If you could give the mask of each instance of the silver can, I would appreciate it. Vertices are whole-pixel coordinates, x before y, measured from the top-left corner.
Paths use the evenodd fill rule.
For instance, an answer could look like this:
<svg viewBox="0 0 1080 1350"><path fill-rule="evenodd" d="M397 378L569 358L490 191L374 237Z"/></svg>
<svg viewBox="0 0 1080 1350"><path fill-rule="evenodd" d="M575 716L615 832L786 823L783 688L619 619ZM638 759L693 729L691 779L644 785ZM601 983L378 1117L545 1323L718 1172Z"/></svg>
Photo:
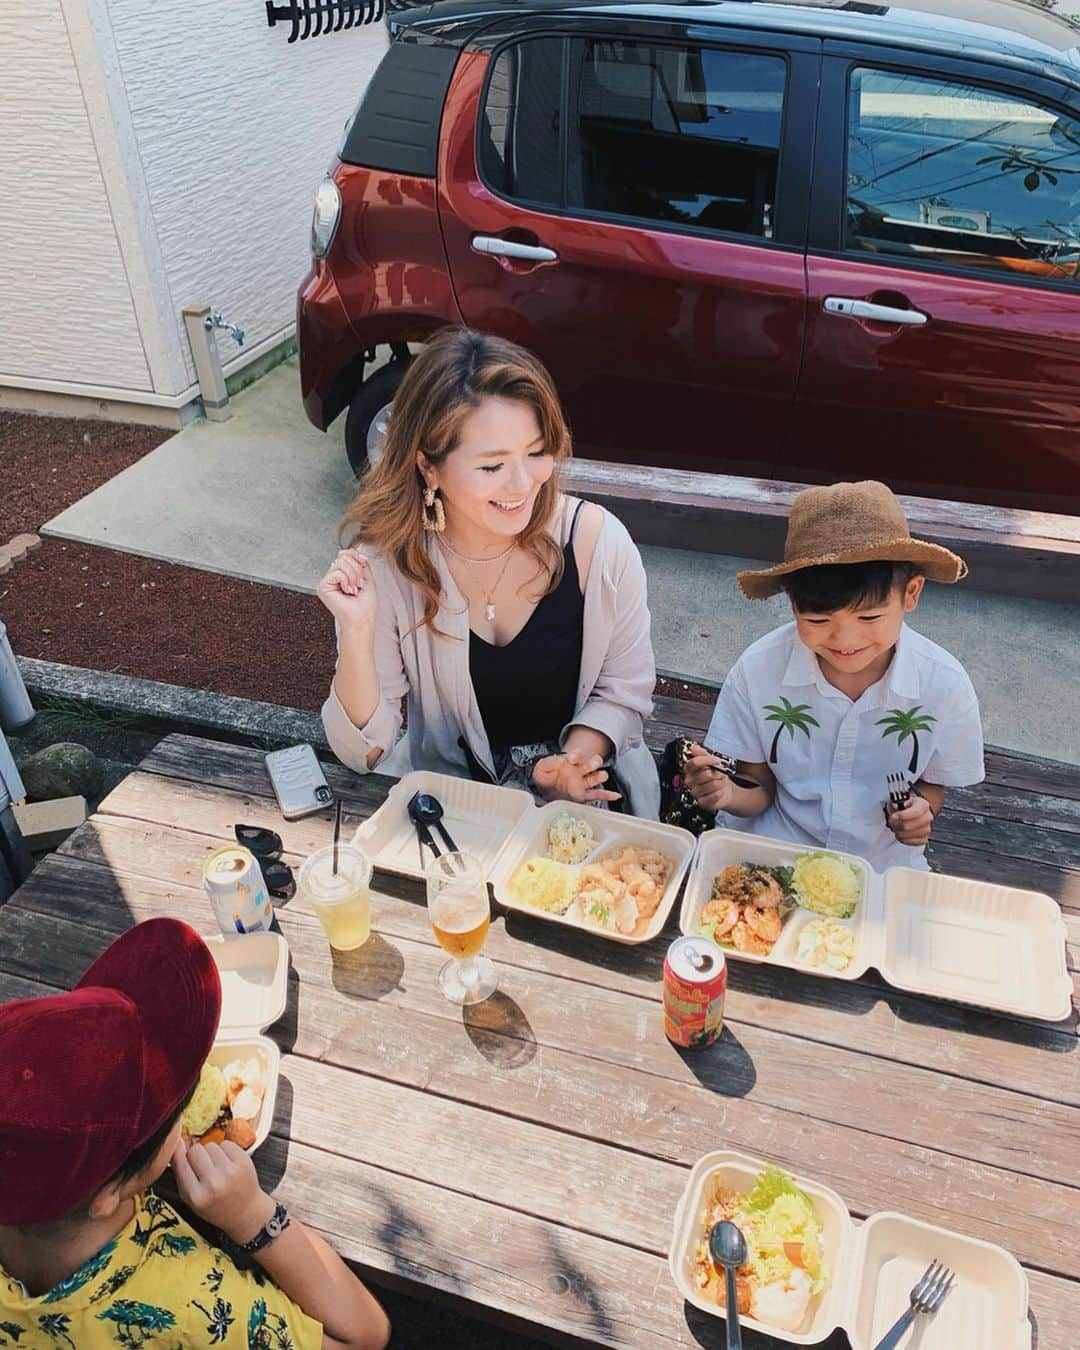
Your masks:
<svg viewBox="0 0 1080 1350"><path fill-rule="evenodd" d="M249 933L270 931L274 921L274 914L269 895L257 861L249 850L239 845L227 845L210 854L204 862L203 877L219 927L227 938Z"/></svg>

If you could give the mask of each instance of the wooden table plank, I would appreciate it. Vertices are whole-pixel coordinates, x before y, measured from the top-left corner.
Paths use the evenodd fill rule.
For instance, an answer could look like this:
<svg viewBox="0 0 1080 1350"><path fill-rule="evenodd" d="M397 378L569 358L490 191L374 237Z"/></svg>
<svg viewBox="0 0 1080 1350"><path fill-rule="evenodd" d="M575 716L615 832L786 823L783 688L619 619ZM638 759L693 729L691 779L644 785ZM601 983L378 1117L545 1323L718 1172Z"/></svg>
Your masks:
<svg viewBox="0 0 1080 1350"><path fill-rule="evenodd" d="M622 1095L644 1107L647 1116L667 1113L672 1084L702 1082L695 1107L690 1093L676 1119L681 1161L690 1162L711 1144L720 1109L724 1136L733 1145L775 1156L782 1164L820 1177L845 1193L858 1213L893 1205L940 1222L942 1210L963 1217L963 1229L1009 1245L1026 1260L1059 1273L1080 1274L1067 1240L1076 1206L1076 1192L1044 1180L1022 1177L923 1147L817 1120L774 1106L727 1096L718 1101L710 1089L724 1080L724 1061L744 1062L746 1050L736 1041L706 1060L680 1057L664 1042L655 1008L620 1042L621 1027L607 1033L616 1043L607 1046L580 1030L585 1011L566 1009L567 994L576 985L516 968L503 971L505 996L519 1009L528 1008L529 1035L539 1045L589 1057L587 1068L578 1063L574 1074L589 1082L603 1055L624 1074L634 1069L654 1082L625 1080ZM371 959L390 964L389 973L330 956L318 929L305 915L282 916L309 1004L319 987L356 996L367 1013L371 994L432 1018L455 1019L461 1015L434 994L435 975L441 959L435 949L397 938ZM4 966L20 974L35 968L44 934L50 961L75 976L98 947L85 928L10 906L0 919ZM316 1056L341 1058L345 1032L335 1032L332 1051L317 1046ZM341 1004L332 998L318 1019L333 1028L333 1008ZM806 1050L795 1044L796 1073L806 1073ZM178 894L161 887L156 904L175 905ZM601 1007L591 1027L609 1027L611 1011ZM130 916L127 905L119 904L115 926L124 927ZM623 1141L628 1148L642 1147L640 1127ZM143 894L153 883L138 881L127 893ZM589 1001L596 1006L604 991L588 989ZM966 1122L951 1133L961 1146ZM399 988L405 964L415 974ZM1008 1189L1010 1208L1003 1211L999 1197ZM209 913L202 907L197 918L209 927ZM411 1032L401 1043L411 1047L419 1037ZM542 1113L548 1104L538 1101L532 1109ZM422 1040L433 1034L427 1021Z"/></svg>

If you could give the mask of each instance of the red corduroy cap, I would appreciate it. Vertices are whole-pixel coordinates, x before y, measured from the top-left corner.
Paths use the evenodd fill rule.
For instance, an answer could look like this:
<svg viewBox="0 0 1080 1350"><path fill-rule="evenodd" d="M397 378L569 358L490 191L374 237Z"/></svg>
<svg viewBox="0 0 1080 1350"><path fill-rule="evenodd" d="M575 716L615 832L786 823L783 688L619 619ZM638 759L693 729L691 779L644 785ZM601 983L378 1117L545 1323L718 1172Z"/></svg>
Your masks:
<svg viewBox="0 0 1080 1350"><path fill-rule="evenodd" d="M91 1198L142 1143L165 1123L192 1086L212 1046L221 1014L220 974L207 946L190 926L164 916L143 922L126 931L95 961L72 992L10 1002L0 1007L0 1225L24 1225L57 1219Z"/></svg>

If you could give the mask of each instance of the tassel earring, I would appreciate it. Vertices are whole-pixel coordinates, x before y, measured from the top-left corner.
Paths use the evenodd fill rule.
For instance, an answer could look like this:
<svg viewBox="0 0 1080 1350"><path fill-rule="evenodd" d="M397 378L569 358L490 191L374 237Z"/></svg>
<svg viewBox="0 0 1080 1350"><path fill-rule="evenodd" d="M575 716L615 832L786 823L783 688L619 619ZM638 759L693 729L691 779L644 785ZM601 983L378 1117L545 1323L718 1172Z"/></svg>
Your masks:
<svg viewBox="0 0 1080 1350"><path fill-rule="evenodd" d="M441 499L438 495L436 489L429 485L425 490L423 496L423 522L425 530L440 533L444 531L446 524L444 507Z"/></svg>

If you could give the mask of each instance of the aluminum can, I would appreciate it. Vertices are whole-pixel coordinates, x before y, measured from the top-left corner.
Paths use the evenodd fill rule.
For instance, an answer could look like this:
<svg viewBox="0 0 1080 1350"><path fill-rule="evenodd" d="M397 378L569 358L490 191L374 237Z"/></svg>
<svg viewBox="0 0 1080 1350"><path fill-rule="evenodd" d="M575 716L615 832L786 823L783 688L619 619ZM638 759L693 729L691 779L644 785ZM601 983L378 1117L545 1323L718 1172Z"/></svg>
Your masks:
<svg viewBox="0 0 1080 1350"><path fill-rule="evenodd" d="M706 937L686 936L673 941L665 959L663 971L663 1013L665 1034L675 1045L685 1048L703 1048L711 1045L721 1036L727 981L727 968L723 950Z"/></svg>
<svg viewBox="0 0 1080 1350"><path fill-rule="evenodd" d="M267 889L257 862L249 849L239 845L228 845L210 854L204 862L203 880L221 931L227 937L256 932L270 931L274 921L274 914Z"/></svg>

